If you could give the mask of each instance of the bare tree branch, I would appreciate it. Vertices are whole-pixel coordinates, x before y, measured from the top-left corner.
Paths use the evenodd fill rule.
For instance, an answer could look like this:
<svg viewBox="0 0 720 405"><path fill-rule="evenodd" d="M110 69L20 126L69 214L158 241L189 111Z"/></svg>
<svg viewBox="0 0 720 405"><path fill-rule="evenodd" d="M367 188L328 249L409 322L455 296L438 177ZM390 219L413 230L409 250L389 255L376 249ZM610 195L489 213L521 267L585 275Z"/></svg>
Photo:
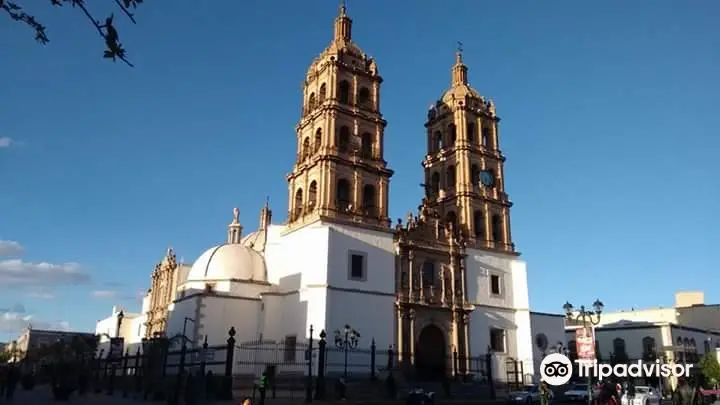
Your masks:
<svg viewBox="0 0 720 405"><path fill-rule="evenodd" d="M50 0L51 5L61 7L68 4L75 8L79 8L96 29L105 42L105 49L102 57L115 61L120 60L131 67L135 66L126 58L126 52L119 39L119 35L114 24L114 16L112 13L105 19L104 24L94 17L92 13L87 8L85 0ZM16 1L0 0L0 8L8 14L12 20L22 22L31 27L35 32L35 39L42 44L47 44L49 41L46 31L46 27L39 23L32 15L27 13ZM130 9L136 9L138 5L142 4L144 0L114 0L115 4L130 20L133 24L137 23Z"/></svg>

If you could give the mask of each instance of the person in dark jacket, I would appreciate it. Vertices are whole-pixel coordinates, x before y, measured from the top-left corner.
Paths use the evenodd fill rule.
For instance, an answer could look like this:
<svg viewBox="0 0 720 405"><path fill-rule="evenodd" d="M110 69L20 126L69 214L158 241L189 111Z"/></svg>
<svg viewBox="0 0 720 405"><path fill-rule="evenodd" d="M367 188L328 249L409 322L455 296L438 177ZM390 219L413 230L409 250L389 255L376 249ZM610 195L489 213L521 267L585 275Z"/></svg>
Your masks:
<svg viewBox="0 0 720 405"><path fill-rule="evenodd" d="M6 382L6 389L5 396L8 401L12 400L18 383L20 379L20 375L19 371L15 366L11 366L7 373Z"/></svg>
<svg viewBox="0 0 720 405"><path fill-rule="evenodd" d="M673 405L693 405L695 393L693 388L689 385L685 379L681 377L678 380L678 386L673 395Z"/></svg>

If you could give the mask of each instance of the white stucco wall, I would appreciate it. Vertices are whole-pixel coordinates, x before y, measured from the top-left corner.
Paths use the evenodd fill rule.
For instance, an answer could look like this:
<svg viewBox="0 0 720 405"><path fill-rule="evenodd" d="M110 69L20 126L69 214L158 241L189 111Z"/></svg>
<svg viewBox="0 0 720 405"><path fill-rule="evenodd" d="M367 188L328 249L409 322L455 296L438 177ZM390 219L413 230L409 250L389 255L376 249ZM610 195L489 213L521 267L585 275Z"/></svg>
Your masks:
<svg viewBox="0 0 720 405"><path fill-rule="evenodd" d="M291 291L296 290L305 285L322 285L327 283L328 243L328 227L320 223L316 223L283 235L286 227L277 225L269 226L265 251L265 259L269 283L278 285L280 291Z"/></svg>
<svg viewBox="0 0 720 405"><path fill-rule="evenodd" d="M532 343L533 353L534 375L536 382L539 377L539 366L544 356L553 350L557 350L557 345L562 345L563 348L567 347L567 341L564 323L564 315L549 314L545 313L531 312L530 316ZM537 344L539 335L543 334L545 338L548 346L544 351Z"/></svg>

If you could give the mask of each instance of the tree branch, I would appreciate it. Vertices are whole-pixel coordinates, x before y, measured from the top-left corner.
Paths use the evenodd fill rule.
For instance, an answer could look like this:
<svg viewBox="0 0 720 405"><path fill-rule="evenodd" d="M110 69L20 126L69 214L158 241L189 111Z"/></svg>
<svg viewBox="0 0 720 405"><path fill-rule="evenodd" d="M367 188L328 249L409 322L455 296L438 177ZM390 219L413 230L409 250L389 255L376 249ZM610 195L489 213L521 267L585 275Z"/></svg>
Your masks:
<svg viewBox="0 0 720 405"><path fill-rule="evenodd" d="M126 59L126 52L119 40L119 35L113 23L114 16L111 13L105 20L104 25L92 15L85 5L85 0L50 0L51 5L61 7L69 3L74 8L79 8L96 29L99 34L104 40L106 48L102 57L115 61L119 59L131 67L135 66ZM42 44L46 44L50 41L45 31L46 27L41 24L31 15L25 12L22 7L15 2L7 0L0 0L0 9L4 10L10 17L13 21L21 21L36 31L35 39ZM136 9L138 5L143 3L143 0L114 0L115 3L130 20L133 24L137 24L133 13L129 12L129 8Z"/></svg>

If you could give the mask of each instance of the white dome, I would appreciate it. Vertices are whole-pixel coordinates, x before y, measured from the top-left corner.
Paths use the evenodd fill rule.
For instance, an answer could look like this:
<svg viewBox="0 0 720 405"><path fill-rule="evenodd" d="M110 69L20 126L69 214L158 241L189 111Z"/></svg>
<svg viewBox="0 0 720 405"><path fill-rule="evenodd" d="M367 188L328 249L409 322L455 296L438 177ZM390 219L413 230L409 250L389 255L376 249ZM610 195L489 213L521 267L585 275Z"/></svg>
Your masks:
<svg viewBox="0 0 720 405"><path fill-rule="evenodd" d="M250 248L246 247L241 244L223 244L207 250L196 260L192 267L188 276L187 281L211 280L249 280L266 282L264 259L259 253Z"/></svg>

